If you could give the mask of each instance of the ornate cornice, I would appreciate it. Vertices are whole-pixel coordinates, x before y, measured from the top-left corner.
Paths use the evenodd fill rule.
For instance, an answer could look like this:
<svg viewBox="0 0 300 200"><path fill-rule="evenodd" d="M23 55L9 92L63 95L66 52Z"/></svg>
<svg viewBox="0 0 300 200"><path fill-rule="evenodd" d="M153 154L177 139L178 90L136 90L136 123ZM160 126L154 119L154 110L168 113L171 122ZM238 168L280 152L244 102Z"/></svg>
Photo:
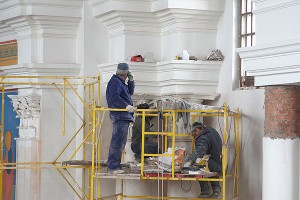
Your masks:
<svg viewBox="0 0 300 200"><path fill-rule="evenodd" d="M0 17L0 21L8 20L16 17L25 16L47 16L68 17L81 18L81 13L83 0L40 0L7 0L0 2L0 13L2 14Z"/></svg>
<svg viewBox="0 0 300 200"><path fill-rule="evenodd" d="M32 63L30 64L23 64L13 65L5 67L1 67L1 70L0 75L20 75L45 76L49 76L53 75L60 76L75 76L79 75L80 70L81 66L80 64L46 64L36 63Z"/></svg>
<svg viewBox="0 0 300 200"><path fill-rule="evenodd" d="M129 34L133 33L139 35L149 35L158 36L160 35L159 28L156 18L153 18L153 16L151 13L137 12L113 11L115 12L113 12L109 13L100 17L103 23L107 28L110 37L112 38L118 36L122 34Z"/></svg>
<svg viewBox="0 0 300 200"><path fill-rule="evenodd" d="M237 51L242 59L243 59L245 71L248 76L255 76L255 86L277 85L280 84L300 84L300 39L294 39L296 40L283 41L279 42L260 45L253 47L241 48L237 49Z"/></svg>
<svg viewBox="0 0 300 200"><path fill-rule="evenodd" d="M3 26L12 30L17 33L20 38L30 35L35 34L41 37L53 36L58 37L73 37L77 35L77 30L79 23L81 19L82 11L83 0L75 0L73 1L69 0L63 1L53 0L26 0L28 1L20 0L8 0L6 1L0 2L0 20ZM2 33L3 29L1 29L0 34Z"/></svg>
<svg viewBox="0 0 300 200"><path fill-rule="evenodd" d="M276 0L278 1L270 0L253 0L253 1L255 4L255 9L254 11L255 15L258 15L275 11L288 8L290 7L299 6L300 4L300 2L297 0Z"/></svg>
<svg viewBox="0 0 300 200"><path fill-rule="evenodd" d="M194 10L180 9L166 9L168 10L163 10L156 13L157 18L160 25L162 34L167 34L171 32L217 32L217 25L221 12L213 11Z"/></svg>
<svg viewBox="0 0 300 200"><path fill-rule="evenodd" d="M217 22L224 9L224 2L219 0L207 0L203 1L187 0L184 2L176 0L155 0L157 1L147 0L140 1L132 0L92 0L90 2L93 8L93 13L94 17L101 19L108 29L110 36L127 33L126 31L130 33L156 35L159 33L165 34L171 31L184 32L207 31L216 31Z"/></svg>
<svg viewBox="0 0 300 200"><path fill-rule="evenodd" d="M200 100L205 99L213 100L218 96L217 89L219 78L219 72L222 62L216 61L192 61L172 60L174 61L169 61L154 63L139 63L129 62L130 69L135 76L136 84L135 96L145 96L145 90L147 94L146 96L150 98L167 96L176 97L184 99L196 99ZM111 76L115 73L117 63L109 63L98 65L105 88Z"/></svg>

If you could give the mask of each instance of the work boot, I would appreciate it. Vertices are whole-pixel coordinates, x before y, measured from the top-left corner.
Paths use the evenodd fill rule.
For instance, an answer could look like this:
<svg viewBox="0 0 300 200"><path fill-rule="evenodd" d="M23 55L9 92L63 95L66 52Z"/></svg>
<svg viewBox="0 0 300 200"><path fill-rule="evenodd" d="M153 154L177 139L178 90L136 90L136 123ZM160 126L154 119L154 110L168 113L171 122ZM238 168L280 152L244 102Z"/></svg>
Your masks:
<svg viewBox="0 0 300 200"><path fill-rule="evenodd" d="M218 190L217 190L215 191L214 191L212 195L211 194L210 198L220 198L220 193L222 193Z"/></svg>
<svg viewBox="0 0 300 200"><path fill-rule="evenodd" d="M200 193L199 198L209 198L211 196L209 191L204 191L202 192L201 190L201 195Z"/></svg>

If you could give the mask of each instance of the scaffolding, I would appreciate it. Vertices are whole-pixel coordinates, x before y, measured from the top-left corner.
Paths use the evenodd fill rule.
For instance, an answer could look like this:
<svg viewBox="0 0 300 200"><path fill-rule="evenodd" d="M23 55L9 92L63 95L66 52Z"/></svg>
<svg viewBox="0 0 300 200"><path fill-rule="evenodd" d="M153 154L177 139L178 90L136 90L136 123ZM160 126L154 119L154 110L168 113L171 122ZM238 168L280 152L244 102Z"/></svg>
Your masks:
<svg viewBox="0 0 300 200"><path fill-rule="evenodd" d="M100 76L94 77L62 76L1 76L0 81L2 96L1 139L0 143L1 149L1 162L0 169L1 171L9 169L15 170L24 169L55 169L67 183L79 199L86 200L118 198L163 199L190 199L192 198L180 197L156 196L141 196L127 195L123 192L106 196L101 195L101 189L100 180L104 178L109 178L120 179L123 187L123 180L129 179L144 180L176 181L179 180L202 181L220 181L222 184L222 200L226 200L226 178L230 176L233 178L232 197L238 197L239 165L240 118L240 110L230 111L225 104L217 110L170 110L166 109L162 110L157 109L147 110L139 109L143 120L142 125L144 128L145 121L145 117L150 115L162 118L164 125L160 131L154 132L146 132L143 127L142 139L146 135L154 134L162 136L165 148L169 147L173 150L171 154L144 154L144 145L142 145L141 170L139 174L131 174L108 176L103 174L101 163L103 156L101 151L103 130L102 132L103 119L108 111L127 111L124 109L115 109L100 107ZM39 89L50 88L57 90L62 98L62 110L61 135L66 136L66 124L68 116L66 110L67 104L71 108L82 122L78 129L71 135L70 139L54 159L44 162L27 162L5 163L3 160L3 139L5 127L4 120L4 93L7 88L16 88L21 87L38 87ZM222 175L219 179L201 176L193 177L186 177L180 176L175 171L175 147L177 139L181 137L191 137L190 135L176 132L176 114L180 112L190 113L193 121L198 117L210 117L223 118L223 130L222 137L223 141L222 152ZM172 167L171 172L166 175L159 174L151 177L147 176L144 169L145 156L164 156L171 157L172 161ZM234 146L234 166L233 175L226 174L228 159L228 148L230 128L228 124L230 117L233 124ZM76 109L69 100L67 94L67 90L72 91L74 95L82 105L84 109L82 114L77 113ZM68 160L62 160L62 156L78 135L82 136L82 140L71 153ZM73 169L83 169L82 175L83 185L79 184L71 171ZM75 155L81 150L83 150L82 160L74 160ZM2 186L0 193L2 195Z"/></svg>
<svg viewBox="0 0 300 200"><path fill-rule="evenodd" d="M175 197L165 196L147 196L125 195L123 189L123 180L130 179L150 180L173 181L182 181L186 180L193 181L220 181L222 184L222 191L221 198L222 200L229 199L237 199L239 191L238 185L239 179L239 152L240 130L240 110L232 111L228 110L226 103L223 106L216 110L174 110L164 109L165 110L158 109L138 109L137 111L141 113L142 119L142 140L141 163L141 167L140 174L130 174L112 175L101 172L101 165L92 168L90 180L91 185L90 196L95 196L93 188L93 184L99 179L109 178L120 179L122 191L119 193L106 196L101 196L100 185L100 181L97 182L97 199L107 199L120 197L120 199L126 198L149 199L160 199L164 200L171 199L202 199L200 198ZM190 113L193 123L196 117L214 117L218 119L223 118L223 129L221 137L223 142L222 149L222 175L218 178L211 178L207 175L197 176L186 176L175 172L175 151L177 138L182 137L190 137L194 149L194 138L189 134L177 133L176 128L177 113ZM145 156L158 157L171 157L172 161L171 172L168 173L160 172L153 176L146 173L144 169ZM163 138L164 148L165 152L167 147L171 147L173 153L167 154L146 154L144 151L144 135L158 135ZM155 116L162 119L165 122L163 130L156 132L145 132L145 116ZM234 149L234 154L233 156L234 164L233 174L227 174L229 137L232 123L233 123ZM113 109L101 107L102 108L95 108L93 115L94 121L94 127L97 127L97 118L107 111L127 111L124 109ZM232 198L226 198L227 177L232 177L233 181L232 194ZM95 129L95 133L92 139L93 143L100 142L101 134L101 126L97 129ZM101 160L101 152L99 146L95 145L93 151L99 157L91 160ZM229 127L229 120L231 117L231 123ZM169 120L172 123L168 124Z"/></svg>
<svg viewBox="0 0 300 200"><path fill-rule="evenodd" d="M65 76L0 76L0 89L2 93L2 103L0 144L1 150L1 157L0 170L11 170L30 169L34 170L45 169L43 170L55 169L67 183L79 199L92 199L88 193L89 189L82 185L79 184L71 171L73 169L83 169L83 184L85 181L86 174L90 173L91 163L87 157L89 149L87 147L87 143L92 139L89 139L94 130L92 126L93 119L92 117L93 109L98 104L100 104L100 76L95 77ZM4 122L5 105L4 96L7 89L20 89L25 90L30 88L35 88L36 90L51 89L58 92L61 98L61 120L61 131L60 135L65 138L66 134L71 138L53 160L41 162L25 162L5 163L3 159L3 146L5 125ZM73 133L66 133L66 123L68 122L67 105L71 109L80 120L81 124L77 130ZM75 150L71 151L71 154L68 160L62 160L62 155L65 154L70 145L75 139L79 135L83 137L82 143L78 144ZM76 106L72 104L68 96L67 91L70 91L78 100L82 104L83 110L81 114L77 112ZM80 148L83 152L83 160L74 160L75 155L79 152ZM2 173L0 175L1 180L0 195L2 200Z"/></svg>

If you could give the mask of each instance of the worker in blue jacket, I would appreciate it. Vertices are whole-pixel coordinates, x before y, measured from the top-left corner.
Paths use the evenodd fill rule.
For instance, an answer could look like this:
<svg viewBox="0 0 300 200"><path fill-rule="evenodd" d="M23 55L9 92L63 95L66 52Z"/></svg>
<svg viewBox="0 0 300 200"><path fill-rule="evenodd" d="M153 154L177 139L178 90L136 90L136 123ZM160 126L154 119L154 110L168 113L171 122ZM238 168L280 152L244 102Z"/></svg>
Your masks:
<svg viewBox="0 0 300 200"><path fill-rule="evenodd" d="M221 157L222 151L222 140L219 134L215 129L210 127L206 127L203 123L199 122L195 122L192 129L192 133L195 139L195 151L191 155L186 158L184 163L184 167L189 167L194 164L197 158L203 158L204 155L210 155L208 162L208 167L211 172L217 172L222 175L222 161ZM221 192L221 188L219 182L215 181L211 181L211 185L213 193L211 194L208 182L206 181L199 181L200 186L201 190L200 198L219 198ZM219 176L215 176L214 178L219 178Z"/></svg>
<svg viewBox="0 0 300 200"><path fill-rule="evenodd" d="M133 118L133 114L135 111L135 107L133 107L131 96L134 92L135 84L133 78L133 74L129 71L129 67L127 63L119 63L117 69L116 74L113 75L108 83L106 91L106 97L107 103L109 108L117 108L122 109L126 108L127 112L121 111L110 111L109 115L112 123L113 124L112 135L109 151L108 159L107 163L108 171L114 174L119 174L126 173L122 169L120 164L121 162L121 157L127 140L129 125L131 123L135 120Z"/></svg>

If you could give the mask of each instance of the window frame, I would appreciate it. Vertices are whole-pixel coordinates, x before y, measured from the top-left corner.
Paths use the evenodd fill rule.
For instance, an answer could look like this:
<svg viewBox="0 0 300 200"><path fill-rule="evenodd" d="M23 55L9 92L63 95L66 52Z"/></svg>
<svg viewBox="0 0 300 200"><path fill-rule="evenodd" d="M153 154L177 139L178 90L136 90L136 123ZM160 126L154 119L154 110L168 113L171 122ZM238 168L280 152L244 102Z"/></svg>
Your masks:
<svg viewBox="0 0 300 200"><path fill-rule="evenodd" d="M239 10L239 16L240 14L239 23L239 48L243 48L253 46L255 46L255 17L253 13L255 6L253 2L253 0L242 0L240 1ZM242 88L249 87L253 87L254 85L254 77L250 76L247 76L243 66L243 61L240 57L239 61L240 69L239 68L240 74L240 87Z"/></svg>

